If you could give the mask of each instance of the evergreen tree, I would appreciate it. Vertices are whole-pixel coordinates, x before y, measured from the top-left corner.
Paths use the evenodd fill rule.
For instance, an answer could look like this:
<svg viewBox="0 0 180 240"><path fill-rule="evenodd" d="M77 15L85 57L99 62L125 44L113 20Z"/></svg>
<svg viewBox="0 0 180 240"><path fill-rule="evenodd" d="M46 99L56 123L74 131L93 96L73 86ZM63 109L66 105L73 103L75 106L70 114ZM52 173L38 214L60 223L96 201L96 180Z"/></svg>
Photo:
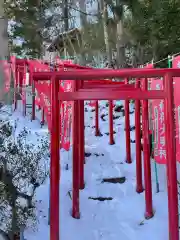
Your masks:
<svg viewBox="0 0 180 240"><path fill-rule="evenodd" d="M54 1L50 1L44 0L45 1L23 0L16 1L12 0L6 0L4 4L5 10L9 20L10 30L9 35L9 39L11 46L11 52L13 52L17 55L22 56L26 56L30 58L39 58L42 52L43 38L41 34L47 23L49 19L49 17L46 18L46 12ZM22 44L17 44L17 42L20 43Z"/></svg>
<svg viewBox="0 0 180 240"><path fill-rule="evenodd" d="M126 26L131 34L131 37L133 40L137 51L139 47L142 51L143 57L141 64L147 61L151 61L153 59L157 61L165 57L169 54L180 52L180 30L179 28L180 20L178 16L180 15L180 1L164 0L158 0L160 1L152 0L141 0L136 8L133 15L127 17L125 22Z"/></svg>

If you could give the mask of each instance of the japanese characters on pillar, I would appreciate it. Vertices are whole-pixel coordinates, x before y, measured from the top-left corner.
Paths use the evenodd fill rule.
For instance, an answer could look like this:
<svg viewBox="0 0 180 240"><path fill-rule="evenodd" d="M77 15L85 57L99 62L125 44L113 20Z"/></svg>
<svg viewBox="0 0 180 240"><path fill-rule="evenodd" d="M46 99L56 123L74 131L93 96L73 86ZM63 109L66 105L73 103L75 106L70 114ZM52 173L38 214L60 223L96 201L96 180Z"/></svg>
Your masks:
<svg viewBox="0 0 180 240"><path fill-rule="evenodd" d="M165 164L166 162L166 155L165 136L165 130L164 111L164 100L158 100L160 99L156 100L152 100L152 112L154 132L154 158L157 163L161 164ZM163 80L161 79L152 79L151 84L151 90L163 90Z"/></svg>
<svg viewBox="0 0 180 240"><path fill-rule="evenodd" d="M176 135L176 159L179 163L180 161L180 77L176 77L173 79L174 85L174 96L175 114L175 123L176 129L175 127ZM180 56L175 56L173 60L172 65L173 68L180 68Z"/></svg>

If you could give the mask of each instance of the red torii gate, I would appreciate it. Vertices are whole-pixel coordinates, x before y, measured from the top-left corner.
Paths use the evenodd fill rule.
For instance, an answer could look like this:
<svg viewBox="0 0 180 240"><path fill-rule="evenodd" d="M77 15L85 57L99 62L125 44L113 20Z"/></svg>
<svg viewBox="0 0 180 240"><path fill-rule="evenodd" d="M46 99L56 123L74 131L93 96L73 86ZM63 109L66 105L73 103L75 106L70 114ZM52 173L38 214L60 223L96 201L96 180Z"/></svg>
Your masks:
<svg viewBox="0 0 180 240"><path fill-rule="evenodd" d="M51 115L53 127L51 131L51 163L50 182L51 186L50 197L51 201L50 208L50 217L51 221L50 226L50 240L59 240L59 179L60 175L59 166L59 162L60 158L59 153L59 101L74 101L73 128L73 202L72 215L75 219L80 217L79 208L79 189L82 187L80 177L81 175L80 166L82 167L84 156L82 156L84 146L82 146L83 140L82 125L78 124L78 120L82 121L82 107L80 103L85 100L127 100L134 99L138 101L143 99L143 114L144 118L143 123L144 155L145 187L145 193L146 207L145 216L148 218L153 217L151 182L150 155L149 151L148 120L148 99L165 99L165 116L166 136L167 142L166 140L167 162L168 199L169 219L169 240L179 240L178 210L177 178L175 144L174 123L173 100L173 77L180 77L180 69L133 69L111 70L107 69L103 70L96 69L94 70L73 70L67 71L61 70L57 72L40 72L33 73L33 78L35 81L42 80L51 79L52 83L52 113ZM110 85L104 88L89 89L87 85L83 89L83 80L99 79L104 78L115 78L113 77L128 78L144 78L143 83L143 89L126 86L118 86L115 88ZM147 78L151 77L163 77L164 81L164 90L154 91L147 91ZM80 80L74 82L74 92L60 93L58 92L59 86L59 80ZM77 149L79 145L81 150ZM137 82L135 87L138 87ZM136 106L139 105L137 101Z"/></svg>

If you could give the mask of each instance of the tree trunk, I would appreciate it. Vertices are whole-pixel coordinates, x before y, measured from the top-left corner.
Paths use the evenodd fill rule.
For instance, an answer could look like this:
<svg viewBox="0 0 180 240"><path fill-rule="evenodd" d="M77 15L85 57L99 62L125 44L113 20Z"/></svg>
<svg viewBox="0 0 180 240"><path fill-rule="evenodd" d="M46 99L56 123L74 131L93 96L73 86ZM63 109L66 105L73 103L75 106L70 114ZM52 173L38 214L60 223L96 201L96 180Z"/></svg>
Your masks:
<svg viewBox="0 0 180 240"><path fill-rule="evenodd" d="M7 60L9 56L8 49L8 37L7 32L8 22L6 18L5 19L4 6L4 1L1 0L0 3L0 91L0 100L4 100L3 97L3 92L2 90L4 86L5 77L4 75L4 71L1 60Z"/></svg>
<svg viewBox="0 0 180 240"><path fill-rule="evenodd" d="M7 32L8 22L5 16L4 9L4 1L1 0L0 3L0 44L1 42L0 47L0 57L1 61L3 58L3 60L8 58L9 57L8 48L8 37Z"/></svg>
<svg viewBox="0 0 180 240"><path fill-rule="evenodd" d="M123 38L124 31L123 24L123 20L118 16L116 16L117 22L117 45L116 43L117 51L117 64L118 68L124 68L126 65L125 47L124 45Z"/></svg>
<svg viewBox="0 0 180 240"><path fill-rule="evenodd" d="M11 204L12 210L12 214L11 227L10 236L10 240L14 240L14 236L16 232L17 234L18 226L17 219L16 204L16 196L12 196L13 200L12 198L12 206Z"/></svg>
<svg viewBox="0 0 180 240"><path fill-rule="evenodd" d="M87 30L85 30L87 22L86 7L86 5L85 0L79 0L80 14L80 22L82 30L81 32L82 52L81 56L80 57L80 62L78 62L82 65L85 65L86 64L85 49L87 33L84 32Z"/></svg>
<svg viewBox="0 0 180 240"><path fill-rule="evenodd" d="M107 4L104 0L100 0L102 1L102 5L103 19L104 34L104 38L106 49L106 53L108 62L108 66L110 67L112 63L112 50L110 46L109 38L108 25L108 17Z"/></svg>
<svg viewBox="0 0 180 240"><path fill-rule="evenodd" d="M69 14L68 10L69 12L68 5L68 0L64 0L64 10L63 8L64 14L64 30L66 33L69 29ZM64 50L64 56L66 60L68 53L67 55L67 50L65 45ZM65 38L66 40L66 36L65 34Z"/></svg>

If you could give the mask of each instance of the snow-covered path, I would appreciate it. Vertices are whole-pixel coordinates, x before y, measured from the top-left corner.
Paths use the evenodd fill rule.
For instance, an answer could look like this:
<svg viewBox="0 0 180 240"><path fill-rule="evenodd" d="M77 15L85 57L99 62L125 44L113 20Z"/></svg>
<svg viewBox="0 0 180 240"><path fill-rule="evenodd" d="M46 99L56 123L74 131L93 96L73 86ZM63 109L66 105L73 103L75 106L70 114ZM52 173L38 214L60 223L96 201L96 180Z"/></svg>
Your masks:
<svg viewBox="0 0 180 240"><path fill-rule="evenodd" d="M153 204L155 212L154 218L147 220L144 219L144 212L145 206L144 193L138 195L135 190L135 181L136 177L135 170L135 144L131 143L133 164L129 164L125 163L125 146L124 123L124 116L114 120L115 140L116 144L111 147L108 143L108 122L105 116L106 121L100 120L100 126L102 137L94 137L93 119L91 119L94 114L88 106L88 111L85 118L85 131L86 135L85 146L86 151L90 156L86 157L85 172L85 189L80 192L80 203L81 219L77 220L73 219L70 214L72 202L68 192L72 190L72 169L71 158L72 152L67 153L61 150L61 174L60 197L60 240L136 240L134 239L143 240L168 240L168 224L167 219L168 215L167 204L167 194L164 190L164 185L162 184L160 193L156 193L154 181L154 176L152 176L153 180ZM38 223L37 230L27 229L25 233L26 240L49 240L48 212L49 198L49 181L48 178L46 184L38 188L36 195L37 203L37 213ZM102 179L109 177L125 177L126 181L122 184L102 183ZM111 197L113 200L103 201L91 200L90 197ZM100 114L107 112L107 108L102 103L100 109ZM133 126L134 120L134 114L131 114L131 123ZM164 178L163 171L160 176L160 180ZM47 130L38 128L44 133ZM131 138L135 138L133 130ZM66 166L68 163L68 171Z"/></svg>

